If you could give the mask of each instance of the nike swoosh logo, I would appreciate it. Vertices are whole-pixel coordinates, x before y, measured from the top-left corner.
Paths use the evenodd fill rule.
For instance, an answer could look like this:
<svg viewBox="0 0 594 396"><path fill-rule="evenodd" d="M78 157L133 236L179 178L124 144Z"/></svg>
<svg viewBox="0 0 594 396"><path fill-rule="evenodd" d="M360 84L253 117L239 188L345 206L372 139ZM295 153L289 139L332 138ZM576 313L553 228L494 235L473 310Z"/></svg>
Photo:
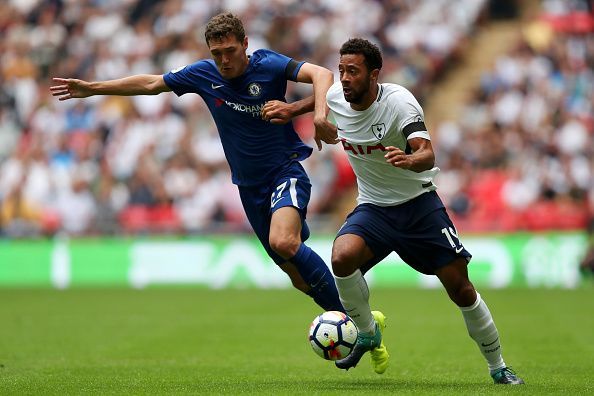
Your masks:
<svg viewBox="0 0 594 396"><path fill-rule="evenodd" d="M456 253L460 253L464 248L462 245L460 248L456 249L455 250Z"/></svg>
<svg viewBox="0 0 594 396"><path fill-rule="evenodd" d="M217 89L222 87L225 85L217 85L211 84L212 89Z"/></svg>
<svg viewBox="0 0 594 396"><path fill-rule="evenodd" d="M498 337L492 342L487 344L483 343L480 344L484 347L487 347L492 345L498 341Z"/></svg>

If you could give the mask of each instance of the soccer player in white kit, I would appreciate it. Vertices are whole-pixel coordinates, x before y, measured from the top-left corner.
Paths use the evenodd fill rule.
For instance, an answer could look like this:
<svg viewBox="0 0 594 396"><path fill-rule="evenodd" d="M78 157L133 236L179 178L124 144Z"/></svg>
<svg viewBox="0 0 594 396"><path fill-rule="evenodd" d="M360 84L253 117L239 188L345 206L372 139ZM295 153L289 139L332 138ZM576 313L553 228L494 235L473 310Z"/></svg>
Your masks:
<svg viewBox="0 0 594 396"><path fill-rule="evenodd" d="M396 84L377 83L382 64L382 57L378 47L363 39L357 38L346 41L340 49L340 82L336 82L327 92L327 102L336 125L338 138L347 154L357 178L359 193L357 206L349 215L337 234L332 250L332 266L341 302L358 327L359 335L355 349L345 358L336 362L337 367L347 370L356 366L365 352L369 351L374 371L381 374L387 370L389 355L382 339L382 332L385 327L385 316L380 311L371 311L369 304L369 291L363 275L393 251L414 269L422 273L437 276L445 288L450 298L460 309L470 336L477 344L486 361L494 383L515 385L524 383L505 363L502 357L499 335L489 310L469 279L467 269L471 256L461 243L456 230L435 190L433 179L440 169L435 166L435 158L422 109L412 94L405 88ZM298 105L270 100L262 111L263 118L282 123L303 112Z"/></svg>
<svg viewBox="0 0 594 396"><path fill-rule="evenodd" d="M377 83L382 61L380 49L365 39L355 38L344 43L340 50L339 74L341 79L328 90L327 98L330 114L336 124L338 136L357 177L359 195L358 204L338 232L332 250L332 266L341 302L358 327L359 335L356 346L350 355L335 363L339 368L347 370L357 364L365 352L370 351L375 372L383 373L387 367L389 355L382 341L382 331L385 326L385 316L380 312L370 310L369 291L363 274L394 250L409 265L419 272L437 276L445 288L450 298L460 309L469 333L486 359L490 373L496 384L524 384L502 359L499 334L489 310L468 277L467 266L471 256L464 247L436 191L433 179L438 172L429 134L425 126L423 110L410 92L399 84Z"/></svg>

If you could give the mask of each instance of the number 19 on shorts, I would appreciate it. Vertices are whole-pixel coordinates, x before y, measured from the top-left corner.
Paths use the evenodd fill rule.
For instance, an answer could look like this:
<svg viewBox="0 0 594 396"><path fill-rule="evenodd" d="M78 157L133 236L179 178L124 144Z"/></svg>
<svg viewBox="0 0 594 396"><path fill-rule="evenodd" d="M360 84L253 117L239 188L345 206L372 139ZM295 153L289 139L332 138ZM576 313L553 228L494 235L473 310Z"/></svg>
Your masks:
<svg viewBox="0 0 594 396"><path fill-rule="evenodd" d="M441 229L441 233L444 234L452 248L454 249L456 253L460 253L463 249L463 247L461 243L458 235L455 229L451 227L445 227ZM457 241L457 245L454 241L454 237ZM459 245L459 247L456 246Z"/></svg>

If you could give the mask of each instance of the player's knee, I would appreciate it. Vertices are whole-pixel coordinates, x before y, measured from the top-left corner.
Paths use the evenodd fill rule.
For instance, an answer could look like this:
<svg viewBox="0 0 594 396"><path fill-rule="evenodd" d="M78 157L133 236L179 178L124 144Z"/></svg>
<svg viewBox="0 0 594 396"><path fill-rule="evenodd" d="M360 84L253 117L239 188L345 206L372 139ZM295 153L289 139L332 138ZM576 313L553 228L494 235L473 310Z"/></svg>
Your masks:
<svg viewBox="0 0 594 396"><path fill-rule="evenodd" d="M476 291L473 286L471 282L466 282L451 290L448 290L448 293L452 301L461 307L468 307L472 305L476 302Z"/></svg>
<svg viewBox="0 0 594 396"><path fill-rule="evenodd" d="M352 253L345 249L338 249L334 248L332 252L331 262L334 275L341 277L348 276L355 272L357 268L356 261Z"/></svg>
<svg viewBox="0 0 594 396"><path fill-rule="evenodd" d="M302 242L299 239L287 236L279 235L270 235L269 242L270 246L274 252L283 258L288 260L296 255Z"/></svg>

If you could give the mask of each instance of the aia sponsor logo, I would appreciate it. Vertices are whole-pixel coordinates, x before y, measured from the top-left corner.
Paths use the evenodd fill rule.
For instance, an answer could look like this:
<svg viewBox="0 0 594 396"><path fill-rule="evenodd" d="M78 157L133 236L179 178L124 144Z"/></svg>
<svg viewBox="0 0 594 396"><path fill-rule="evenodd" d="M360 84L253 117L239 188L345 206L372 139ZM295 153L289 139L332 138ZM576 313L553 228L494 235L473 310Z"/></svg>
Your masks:
<svg viewBox="0 0 594 396"><path fill-rule="evenodd" d="M380 143L373 145L357 145L349 143L346 139L342 138L340 140L345 151L353 153L355 155L367 155L371 154L376 150L382 151L386 151L386 148Z"/></svg>

